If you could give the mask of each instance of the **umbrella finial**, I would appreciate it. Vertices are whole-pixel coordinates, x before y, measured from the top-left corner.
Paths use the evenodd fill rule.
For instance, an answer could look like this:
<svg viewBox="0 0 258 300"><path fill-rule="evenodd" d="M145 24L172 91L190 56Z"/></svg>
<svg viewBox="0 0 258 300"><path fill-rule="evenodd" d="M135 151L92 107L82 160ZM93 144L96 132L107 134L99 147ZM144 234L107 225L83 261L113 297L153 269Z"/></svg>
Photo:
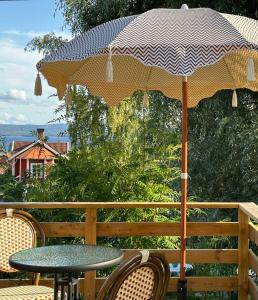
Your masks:
<svg viewBox="0 0 258 300"><path fill-rule="evenodd" d="M189 8L187 4L182 4L181 9L189 9Z"/></svg>
<svg viewBox="0 0 258 300"><path fill-rule="evenodd" d="M106 67L106 81L112 83L113 81L113 71L112 56L112 47L110 44L109 49L109 54Z"/></svg>
<svg viewBox="0 0 258 300"><path fill-rule="evenodd" d="M252 57L251 59L249 56L247 63L247 79L248 81L255 82L256 80L256 75L254 62Z"/></svg>
<svg viewBox="0 0 258 300"><path fill-rule="evenodd" d="M42 94L42 88L41 79L39 74L38 72L35 82L34 91L34 95L37 96L41 96Z"/></svg>
<svg viewBox="0 0 258 300"><path fill-rule="evenodd" d="M233 91L232 100L232 107L238 107L238 100L236 90Z"/></svg>

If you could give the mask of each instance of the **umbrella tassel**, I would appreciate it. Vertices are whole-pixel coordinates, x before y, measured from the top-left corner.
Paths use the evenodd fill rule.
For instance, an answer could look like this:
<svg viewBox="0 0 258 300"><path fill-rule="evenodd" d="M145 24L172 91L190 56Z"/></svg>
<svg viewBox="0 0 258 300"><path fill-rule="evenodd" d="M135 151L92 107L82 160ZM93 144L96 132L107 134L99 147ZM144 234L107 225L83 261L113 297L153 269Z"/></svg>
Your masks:
<svg viewBox="0 0 258 300"><path fill-rule="evenodd" d="M256 80L256 76L255 67L254 61L253 59L249 57L247 63L247 80L253 82L257 81Z"/></svg>
<svg viewBox="0 0 258 300"><path fill-rule="evenodd" d="M34 91L34 95L37 96L41 96L42 94L42 87L41 78L38 72L35 82Z"/></svg>
<svg viewBox="0 0 258 300"><path fill-rule="evenodd" d="M106 81L110 83L114 82L113 81L113 70L112 55L112 50L110 45L109 50L109 56L107 61L106 70Z"/></svg>
<svg viewBox="0 0 258 300"><path fill-rule="evenodd" d="M143 104L144 108L147 108L145 109L149 108L149 97L147 91L144 92L143 100Z"/></svg>
<svg viewBox="0 0 258 300"><path fill-rule="evenodd" d="M232 100L232 107L238 107L238 100L236 90L233 91Z"/></svg>

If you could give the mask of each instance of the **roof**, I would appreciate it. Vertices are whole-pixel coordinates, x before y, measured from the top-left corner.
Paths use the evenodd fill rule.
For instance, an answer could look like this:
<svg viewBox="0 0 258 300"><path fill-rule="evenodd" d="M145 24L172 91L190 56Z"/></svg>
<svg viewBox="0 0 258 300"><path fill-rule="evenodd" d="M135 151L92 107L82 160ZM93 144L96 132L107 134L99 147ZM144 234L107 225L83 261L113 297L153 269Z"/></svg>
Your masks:
<svg viewBox="0 0 258 300"><path fill-rule="evenodd" d="M12 144L12 154L9 160L11 160L16 157L30 159L37 157L38 160L42 155L45 159L52 159L57 156L66 154L68 151L68 143L63 142L49 143L38 140L38 141L33 142L17 141L13 141ZM36 150L34 151L28 151L30 150Z"/></svg>
<svg viewBox="0 0 258 300"><path fill-rule="evenodd" d="M20 151L31 144L33 144L33 142L17 141L13 141L12 146L11 152L12 150L12 152L16 152Z"/></svg>
<svg viewBox="0 0 258 300"><path fill-rule="evenodd" d="M52 152L46 148L45 147L41 147L38 145L33 147L32 147L27 150L16 156L16 158L21 159L55 159L57 155Z"/></svg>
<svg viewBox="0 0 258 300"><path fill-rule="evenodd" d="M68 151L68 143L64 142L51 142L46 144L61 154L66 154Z"/></svg>
<svg viewBox="0 0 258 300"><path fill-rule="evenodd" d="M46 142L45 144L49 146L49 147L53 149L60 154L66 154L68 151L68 143L64 142ZM30 145L33 145L34 143L35 142L18 141L14 141L12 146L12 150L13 154L19 152Z"/></svg>

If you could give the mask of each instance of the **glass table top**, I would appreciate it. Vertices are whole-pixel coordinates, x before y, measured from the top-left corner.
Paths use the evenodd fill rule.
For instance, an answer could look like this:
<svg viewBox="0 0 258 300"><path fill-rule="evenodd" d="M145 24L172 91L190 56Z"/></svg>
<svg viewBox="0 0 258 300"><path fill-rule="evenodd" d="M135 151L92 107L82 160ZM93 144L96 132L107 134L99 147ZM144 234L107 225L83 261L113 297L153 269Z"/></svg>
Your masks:
<svg viewBox="0 0 258 300"><path fill-rule="evenodd" d="M123 252L116 248L104 246L90 245L81 245L61 245L47 246L29 249L18 252L12 255L9 260L11 266L19 270L34 272L47 272L51 273L72 272L80 272L101 269L117 264L123 259Z"/></svg>

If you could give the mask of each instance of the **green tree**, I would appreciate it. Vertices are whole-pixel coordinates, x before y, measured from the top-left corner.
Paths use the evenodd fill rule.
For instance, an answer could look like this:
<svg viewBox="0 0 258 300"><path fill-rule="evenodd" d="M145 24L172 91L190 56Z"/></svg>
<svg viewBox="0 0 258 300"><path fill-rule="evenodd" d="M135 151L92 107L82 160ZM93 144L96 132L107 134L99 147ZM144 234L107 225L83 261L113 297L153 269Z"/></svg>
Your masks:
<svg viewBox="0 0 258 300"><path fill-rule="evenodd" d="M180 171L178 167L179 161L180 147L167 141L163 143L157 143L156 138L146 136L145 126L148 122L148 117L138 116L142 110L142 97L141 92L132 98L125 99L119 107L107 110L106 106L101 99L91 96L83 89L73 90L75 94L72 105L67 113L70 121L70 132L74 142L75 146L67 158L61 158L51 170L47 179L43 183L36 180L30 181L26 196L27 201L89 201L166 201L179 201L180 193L170 188L174 182L178 182ZM138 209L137 210L101 211L98 216L99 220L120 221L171 221L179 219L179 211L170 212L167 208L158 210L152 209L144 210ZM176 248L178 244L178 238L170 237L140 238L130 238L106 240L99 241L105 243L111 243L120 247L145 248ZM68 212L69 219L78 217L78 212ZM67 215L60 212L54 218L67 219ZM79 132L74 131L75 122L79 122ZM47 220L52 214L48 212L44 216ZM73 113L80 113L75 121ZM146 138L146 144L141 143Z"/></svg>
<svg viewBox="0 0 258 300"><path fill-rule="evenodd" d="M172 196L171 185L173 181L177 181L179 176L179 156L180 148L176 145L177 139L172 137L169 141L164 138L167 143L157 142L157 134L164 136L159 132L146 134L145 126L149 121L138 117L141 110L141 95L137 95L133 98L123 101L119 108L107 109L106 105L98 98L86 95L84 89L79 89L72 105L68 113L71 122L68 130L76 147L69 154L69 159L63 158L52 170L47 180L40 185L44 199L50 195L44 191L43 186L50 187L49 182L57 182L62 188L63 194L59 195L64 199L71 199L89 201L96 200L110 201L127 200L169 200ZM178 192L172 198L178 200ZM75 119L73 114L81 113ZM28 196L30 200L34 191L31 195L28 191ZM39 200L43 200L39 195L35 195ZM146 140L143 146L142 140Z"/></svg>
<svg viewBox="0 0 258 300"><path fill-rule="evenodd" d="M190 184L191 191L200 197L208 200L235 201L257 201L258 191L258 162L257 158L258 148L258 109L258 93L242 90L238 92L239 107L235 109L231 107L231 97L232 92L224 91L217 93L212 99L203 101L196 109L190 110L190 134L190 146L189 150L190 172L191 179Z"/></svg>
<svg viewBox="0 0 258 300"><path fill-rule="evenodd" d="M41 37L39 37L41 36L33 38L29 43L28 42L25 48L25 51L33 52L34 51L38 51L39 53L43 53L43 55L47 55L51 53L51 52L64 45L64 44L67 40L62 38L61 36L56 36L55 33L51 32L51 33L46 34Z"/></svg>
<svg viewBox="0 0 258 300"><path fill-rule="evenodd" d="M6 151L5 146L5 137L1 136L0 137L0 153L1 151L5 152Z"/></svg>
<svg viewBox="0 0 258 300"><path fill-rule="evenodd" d="M57 8L62 10L66 25L70 27L73 34L76 35L84 32L95 26L114 19L130 15L139 14L154 8L180 8L185 1L181 0L99 0L95 1L89 0L80 0L76 1L64 0L56 0ZM254 18L256 15L254 10L247 0L238 1L228 0L208 1L210 0L187 0L189 7L209 7L217 10L223 12L246 15Z"/></svg>
<svg viewBox="0 0 258 300"><path fill-rule="evenodd" d="M0 174L0 201L14 201L21 200L24 198L24 194L27 187L23 184L25 183L20 182L14 177L11 174L10 170L7 170L4 174Z"/></svg>

